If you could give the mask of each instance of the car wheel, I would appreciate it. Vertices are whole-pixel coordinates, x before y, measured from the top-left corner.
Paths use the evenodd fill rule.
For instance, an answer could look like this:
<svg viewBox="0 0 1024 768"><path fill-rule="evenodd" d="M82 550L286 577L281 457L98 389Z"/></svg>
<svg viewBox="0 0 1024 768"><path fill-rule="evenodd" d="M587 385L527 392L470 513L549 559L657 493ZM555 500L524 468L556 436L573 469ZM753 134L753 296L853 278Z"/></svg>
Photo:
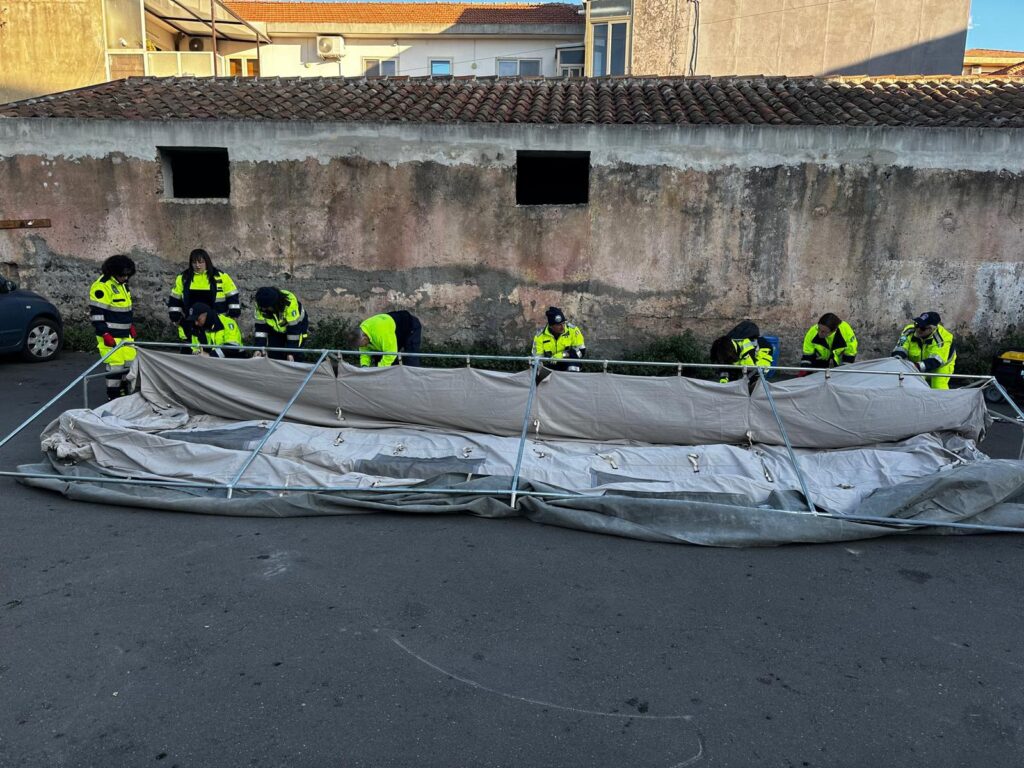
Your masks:
<svg viewBox="0 0 1024 768"><path fill-rule="evenodd" d="M37 318L30 324L22 354L22 358L30 362L43 362L48 361L55 357L62 347L62 341L60 329L56 322L47 318Z"/></svg>
<svg viewBox="0 0 1024 768"><path fill-rule="evenodd" d="M984 389L984 396L986 401L993 404L1001 402L1003 398L1000 392L995 387L990 385Z"/></svg>

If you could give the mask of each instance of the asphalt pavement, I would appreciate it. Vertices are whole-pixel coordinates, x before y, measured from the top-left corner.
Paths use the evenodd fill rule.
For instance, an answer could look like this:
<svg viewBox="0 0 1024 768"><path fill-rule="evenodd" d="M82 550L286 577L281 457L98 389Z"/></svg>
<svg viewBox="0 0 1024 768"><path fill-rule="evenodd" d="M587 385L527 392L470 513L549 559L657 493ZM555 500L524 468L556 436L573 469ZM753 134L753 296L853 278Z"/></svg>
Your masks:
<svg viewBox="0 0 1024 768"><path fill-rule="evenodd" d="M1024 762L1024 653L1021 645L1024 535L900 536L843 544L736 550L646 543L510 520L377 514L307 519L242 519L156 512L78 503L0 477L0 766L270 766L607 767L760 766L1021 766ZM49 365L0 360L3 405L0 427L5 434L94 360L90 354L66 354ZM38 458L39 422L0 452L3 468ZM996 425L983 448L998 456L1016 456L1016 428ZM79 389L64 407L82 403Z"/></svg>

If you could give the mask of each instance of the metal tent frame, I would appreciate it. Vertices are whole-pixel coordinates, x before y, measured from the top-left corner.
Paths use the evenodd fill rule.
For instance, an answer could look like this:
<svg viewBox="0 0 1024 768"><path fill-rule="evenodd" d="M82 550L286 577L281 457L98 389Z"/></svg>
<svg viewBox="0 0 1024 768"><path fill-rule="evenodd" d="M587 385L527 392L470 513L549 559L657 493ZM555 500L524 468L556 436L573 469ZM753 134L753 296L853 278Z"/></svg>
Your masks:
<svg viewBox="0 0 1024 768"><path fill-rule="evenodd" d="M198 490L222 490L230 500L236 492L259 493L264 492L357 493L396 493L465 495L507 497L512 508L517 508L517 500L522 497L557 499L580 498L580 493L521 490L520 485L522 465L540 370L545 359L535 356L518 356L429 353L416 353L416 357L465 361L467 368L475 361L519 362L528 365L532 375L520 432L513 477L508 489L474 490L413 486L373 488L302 486L278 486L241 483L245 474L323 364L331 358L341 361L346 357L395 355L400 361L404 353L368 352L355 350L303 348L303 356L319 355L304 379L278 413L259 442L246 456L230 481L225 483L104 477L69 477L64 475L0 470L0 477L55 480L67 483L87 483L121 485L137 485ZM743 376L755 374L765 394L802 492L808 510L775 510L780 514L810 515L852 522L908 529L938 527L981 532L1024 532L1020 529L1002 526L944 521L833 514L818 508L811 495L806 480L771 392L764 368L751 366L599 359L582 359L573 363L588 366L599 366L605 374L611 365L674 369L679 377L686 370L739 370ZM83 385L83 406L88 407L88 381L106 375L94 372L127 342L122 341L68 384L59 392L0 440L1 449L79 385ZM1024 461L1024 413L1001 384L992 375L941 374L950 378L969 382L971 387L995 387L1017 417L1011 420L996 413L998 420L1018 426L1023 431L1019 458ZM840 367L824 370L826 382L845 373L897 376L901 385L906 378L930 378L940 374L865 370L847 371ZM134 346L146 348L195 349L195 345L165 342L136 342ZM244 351L269 351L296 353L293 348L241 346L232 348ZM773 365L768 371L805 372L806 368Z"/></svg>

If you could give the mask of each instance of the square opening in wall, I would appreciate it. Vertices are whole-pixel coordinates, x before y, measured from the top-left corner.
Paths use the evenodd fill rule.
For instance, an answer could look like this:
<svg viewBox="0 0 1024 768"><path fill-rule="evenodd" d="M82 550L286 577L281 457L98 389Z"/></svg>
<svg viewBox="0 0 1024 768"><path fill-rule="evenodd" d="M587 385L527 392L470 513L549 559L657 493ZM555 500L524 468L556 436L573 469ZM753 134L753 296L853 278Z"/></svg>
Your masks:
<svg viewBox="0 0 1024 768"><path fill-rule="evenodd" d="M516 162L516 204L521 205L586 205L589 199L590 152L518 151Z"/></svg>
<svg viewBox="0 0 1024 768"><path fill-rule="evenodd" d="M162 165L165 197L177 199L226 199L230 197L230 172L228 152L226 148L197 147L158 148Z"/></svg>

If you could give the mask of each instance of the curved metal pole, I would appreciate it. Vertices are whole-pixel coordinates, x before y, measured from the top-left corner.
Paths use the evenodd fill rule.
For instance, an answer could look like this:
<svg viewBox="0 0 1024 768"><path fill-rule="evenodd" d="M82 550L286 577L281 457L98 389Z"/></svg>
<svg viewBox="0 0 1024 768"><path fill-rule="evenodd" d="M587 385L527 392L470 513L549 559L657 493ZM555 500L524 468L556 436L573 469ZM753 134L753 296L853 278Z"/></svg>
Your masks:
<svg viewBox="0 0 1024 768"><path fill-rule="evenodd" d="M5 445L49 408L81 382L97 367L105 363L107 359L123 346L126 342L122 340L105 355L104 355L52 398L39 408L27 419L0 441L0 449Z"/></svg>
<svg viewBox="0 0 1024 768"><path fill-rule="evenodd" d="M762 368L758 366L755 368L774 417L779 427L781 435L797 476L801 489L811 513L817 515L818 511L810 494L803 474L783 423L777 409Z"/></svg>
<svg viewBox="0 0 1024 768"><path fill-rule="evenodd" d="M227 498L232 498L234 489L238 482L255 459L296 401L326 358L329 352L324 350L291 398L284 407L270 427L227 486Z"/></svg>
<svg viewBox="0 0 1024 768"><path fill-rule="evenodd" d="M519 480L532 409L538 383L537 381L540 361L540 357L533 357L531 364L532 377L521 430L520 439L510 492L510 504L514 510L516 506Z"/></svg>
<svg viewBox="0 0 1024 768"><path fill-rule="evenodd" d="M1024 427L1024 412L1020 409L1004 387L998 381L995 377L991 377L991 382L997 389L1005 401L1007 402L1017 415L1017 424ZM1019 454L1019 460L1024 460L1024 434L1022 434L1022 442Z"/></svg>

